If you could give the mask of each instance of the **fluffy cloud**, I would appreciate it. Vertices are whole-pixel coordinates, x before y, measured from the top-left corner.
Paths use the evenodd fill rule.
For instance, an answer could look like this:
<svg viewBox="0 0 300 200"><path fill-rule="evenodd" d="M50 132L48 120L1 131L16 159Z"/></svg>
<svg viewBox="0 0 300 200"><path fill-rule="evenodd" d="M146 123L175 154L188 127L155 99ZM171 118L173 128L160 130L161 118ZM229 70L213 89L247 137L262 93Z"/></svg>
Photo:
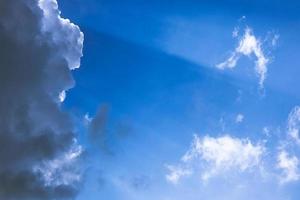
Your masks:
<svg viewBox="0 0 300 200"><path fill-rule="evenodd" d="M228 68L232 68L236 67L237 63L241 56L246 56L250 57L254 55L256 59L255 62L255 71L259 77L259 84L262 89L264 84L264 83L268 69L267 68L268 63L269 65L270 60L264 53L262 49L262 43L253 33L252 29L247 27L245 31L243 36L239 38L239 42L237 47L235 49L231 54L231 55L228 59L221 63L216 65L217 68L222 69ZM238 37L238 33L235 29L234 33L234 37ZM275 44L278 39L276 35L276 39L274 38L273 38L275 46Z"/></svg>
<svg viewBox="0 0 300 200"><path fill-rule="evenodd" d="M61 18L56 0L0 0L0 91L1 95L0 104L0 198L9 200L22 199L66 199L73 198L76 194L79 177L72 163L80 156L79 146L75 141L74 128L69 114L62 111L59 104L65 97L63 93L74 85L71 70L79 67L82 54L83 36L78 26L72 24L69 20Z"/></svg>
<svg viewBox="0 0 300 200"><path fill-rule="evenodd" d="M281 174L280 181L281 183L285 183L293 181L297 181L300 179L299 166L299 159L295 156L291 156L285 151L283 150L279 152L278 157L278 162L277 167L283 171L282 176Z"/></svg>
<svg viewBox="0 0 300 200"><path fill-rule="evenodd" d="M167 175L168 180L173 180L173 182L177 182L182 176L188 175L191 173L186 173L186 169L193 168L193 166L201 166L201 175L203 180L206 180L216 175L228 172L231 170L236 170L240 172L244 172L248 170L260 167L262 158L264 151L264 146L259 144L256 145L251 143L248 139L243 139L235 138L228 136L224 136L215 138L213 137L207 136L202 139L201 140L196 134L190 148L181 159L181 168L169 168L171 173Z"/></svg>

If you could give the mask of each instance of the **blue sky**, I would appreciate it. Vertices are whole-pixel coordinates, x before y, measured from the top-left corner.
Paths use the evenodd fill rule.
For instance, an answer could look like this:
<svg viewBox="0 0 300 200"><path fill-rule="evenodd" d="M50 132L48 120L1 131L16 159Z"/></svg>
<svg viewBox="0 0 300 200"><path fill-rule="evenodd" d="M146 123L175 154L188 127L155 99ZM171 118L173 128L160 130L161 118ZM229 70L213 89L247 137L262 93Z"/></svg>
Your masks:
<svg viewBox="0 0 300 200"><path fill-rule="evenodd" d="M300 70L299 65L300 5L298 1L196 1L164 1L76 0L72 1L60 0L59 5L63 16L68 18L79 26L85 35L83 55L80 68L73 73L76 86L67 92L64 108L75 113L79 124L85 120L88 125L96 115L97 108L103 113L103 129L99 141L94 142L88 138L84 125L78 125L81 144L87 149L85 184L77 199L143 200L154 199L163 200L234 199L288 199L295 200L299 198L300 164L300 146L298 133L300 118L299 102L300 92L298 85ZM265 79L260 82L264 70ZM189 159L183 159L185 155L189 155ZM232 57L236 62L229 62Z"/></svg>

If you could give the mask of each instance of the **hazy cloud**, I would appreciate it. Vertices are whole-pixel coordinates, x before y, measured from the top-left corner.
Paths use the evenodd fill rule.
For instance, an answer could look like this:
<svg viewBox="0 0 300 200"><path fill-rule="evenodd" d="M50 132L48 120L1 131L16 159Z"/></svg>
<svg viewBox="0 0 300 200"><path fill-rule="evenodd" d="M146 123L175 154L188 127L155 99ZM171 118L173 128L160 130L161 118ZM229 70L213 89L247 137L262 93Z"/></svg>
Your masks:
<svg viewBox="0 0 300 200"><path fill-rule="evenodd" d="M300 107L298 106L297 106L293 108L288 117L287 128L288 136L290 136L296 143L300 145L299 131L300 127Z"/></svg>
<svg viewBox="0 0 300 200"><path fill-rule="evenodd" d="M238 123L239 123L243 122L244 118L244 115L242 114L238 114L236 117L236 118L235 122Z"/></svg>

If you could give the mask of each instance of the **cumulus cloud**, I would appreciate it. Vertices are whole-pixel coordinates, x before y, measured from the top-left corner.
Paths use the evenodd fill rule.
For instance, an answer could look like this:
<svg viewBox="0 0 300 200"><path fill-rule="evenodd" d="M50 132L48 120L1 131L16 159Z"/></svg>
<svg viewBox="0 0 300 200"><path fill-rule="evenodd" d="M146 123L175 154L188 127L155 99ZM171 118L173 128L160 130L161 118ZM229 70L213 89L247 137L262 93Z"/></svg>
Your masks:
<svg viewBox="0 0 300 200"><path fill-rule="evenodd" d="M250 56L255 56L255 71L256 73L259 77L259 84L261 88L263 88L267 73L268 70L267 65L269 64L270 60L265 54L263 51L262 44L261 40L255 36L252 29L248 27L247 27L244 32L243 36L239 37L238 36L238 29L235 29L232 36L240 38L239 39L238 45L235 49L231 54L231 55L228 59L223 62L216 65L217 68L222 69L228 68L232 68L236 67L238 61L241 57L242 56L246 56L250 58L252 57ZM275 46L278 36L275 36L272 40Z"/></svg>
<svg viewBox="0 0 300 200"><path fill-rule="evenodd" d="M77 192L79 176L72 164L80 155L79 146L76 142L73 124L69 114L61 110L60 103L65 97L64 92L74 86L71 70L79 67L83 44L83 34L78 27L60 16L56 0L0 0L0 91L1 95L0 106L0 199L14 200L19 199L72 199Z"/></svg>
<svg viewBox="0 0 300 200"><path fill-rule="evenodd" d="M280 180L281 183L285 183L293 181L297 181L300 179L299 166L299 160L296 156L292 156L288 154L285 150L283 150L279 152L277 159L278 160L277 167L283 171L281 175Z"/></svg>
<svg viewBox="0 0 300 200"><path fill-rule="evenodd" d="M244 172L255 168L259 168L261 164L261 160L264 153L264 146L260 144L253 144L249 139L243 139L235 138L228 136L215 137L206 136L202 139L195 135L190 148L184 155L181 160L181 166L183 165L185 167L177 168L173 167L173 168L168 167L171 173L167 175L167 179L177 182L182 176L189 175L184 169L189 169L196 165L197 166L201 166L201 174L202 180L206 180L214 176L234 170L240 172Z"/></svg>

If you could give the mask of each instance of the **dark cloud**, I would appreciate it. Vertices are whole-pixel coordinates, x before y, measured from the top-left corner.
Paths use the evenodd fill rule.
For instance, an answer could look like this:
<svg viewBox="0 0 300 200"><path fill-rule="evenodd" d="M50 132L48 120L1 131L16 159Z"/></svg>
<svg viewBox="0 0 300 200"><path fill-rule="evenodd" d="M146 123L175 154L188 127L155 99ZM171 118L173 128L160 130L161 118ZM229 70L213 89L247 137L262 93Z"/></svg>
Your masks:
<svg viewBox="0 0 300 200"><path fill-rule="evenodd" d="M59 94L63 91L70 89L75 84L71 74L71 70L78 67L81 55L83 36L78 27L67 20L61 18L55 0L0 0L0 7L0 118L0 199L10 200L21 199L72 199L77 192L78 177L72 167L68 166L79 155L80 149L76 143L72 122L68 113L62 111L60 107ZM67 179L61 174L69 174Z"/></svg>
<svg viewBox="0 0 300 200"><path fill-rule="evenodd" d="M96 146L96 147L100 147L100 149L109 154L112 154L111 149L109 149L108 141L109 137L108 121L109 107L108 105L104 104L100 106L99 107L94 117L93 117L88 125L88 128L89 138L92 144Z"/></svg>
<svg viewBox="0 0 300 200"><path fill-rule="evenodd" d="M91 118L87 115L85 117L87 124L89 140L93 146L99 148L103 152L109 155L115 155L116 149L121 141L121 144L126 139L134 132L134 128L132 124L129 120L125 118L119 119L113 119L110 115L110 106L107 104L101 104L98 108L95 116Z"/></svg>

